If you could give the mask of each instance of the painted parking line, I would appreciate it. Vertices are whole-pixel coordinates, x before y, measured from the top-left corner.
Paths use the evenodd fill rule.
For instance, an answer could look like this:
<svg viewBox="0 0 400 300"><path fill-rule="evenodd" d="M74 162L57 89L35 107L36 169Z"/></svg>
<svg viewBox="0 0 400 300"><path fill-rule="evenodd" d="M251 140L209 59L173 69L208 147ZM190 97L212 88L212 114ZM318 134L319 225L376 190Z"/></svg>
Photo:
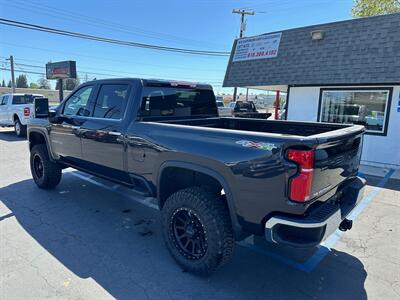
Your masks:
<svg viewBox="0 0 400 300"><path fill-rule="evenodd" d="M383 188L394 173L396 171L392 168L379 182L377 185L361 202L351 213L348 218L353 220L358 217L358 216L365 208L372 201L382 188Z"/></svg>
<svg viewBox="0 0 400 300"><path fill-rule="evenodd" d="M313 271L318 265L322 261L335 245L341 238L343 235L345 233L337 229L327 240L322 243L316 248L318 249L307 261L300 263L288 257L278 254L272 252L254 245L254 240L248 239L238 243L240 245L261 254L274 259L298 270L303 271L309 273ZM357 207L352 211L348 217L348 219L355 220L361 213L372 201L394 173L392 168L367 195L362 199ZM359 174L363 177L365 177L364 174Z"/></svg>
<svg viewBox="0 0 400 300"><path fill-rule="evenodd" d="M3 216L0 216L0 221L2 221L8 218L14 217L14 214L12 213L10 213Z"/></svg>

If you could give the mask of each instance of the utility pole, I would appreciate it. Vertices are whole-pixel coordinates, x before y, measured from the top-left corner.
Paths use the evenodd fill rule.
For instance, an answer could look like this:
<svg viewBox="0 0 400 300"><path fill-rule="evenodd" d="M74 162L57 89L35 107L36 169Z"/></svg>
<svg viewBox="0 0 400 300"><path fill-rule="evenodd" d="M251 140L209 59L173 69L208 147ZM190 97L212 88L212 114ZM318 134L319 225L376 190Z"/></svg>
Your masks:
<svg viewBox="0 0 400 300"><path fill-rule="evenodd" d="M62 101L64 97L63 96L63 79L59 78L61 79L58 79L59 91L59 102L63 102Z"/></svg>
<svg viewBox="0 0 400 300"><path fill-rule="evenodd" d="M10 61L11 77L12 93L15 93L15 82L14 65L14 60L12 54L9 59L5 59Z"/></svg>
<svg viewBox="0 0 400 300"><path fill-rule="evenodd" d="M239 38L242 38L244 34L246 24L245 21L245 15L253 15L256 13L253 11L247 11L243 9L242 10L238 9L233 9L232 13L241 15L241 19L240 32ZM233 101L236 101L237 93L237 87L234 88Z"/></svg>

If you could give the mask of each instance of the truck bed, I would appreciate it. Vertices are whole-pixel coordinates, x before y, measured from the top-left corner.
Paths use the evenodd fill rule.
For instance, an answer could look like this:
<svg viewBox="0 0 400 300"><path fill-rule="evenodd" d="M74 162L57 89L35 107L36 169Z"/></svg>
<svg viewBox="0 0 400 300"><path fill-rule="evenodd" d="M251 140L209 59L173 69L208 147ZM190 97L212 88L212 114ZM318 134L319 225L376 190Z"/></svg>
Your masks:
<svg viewBox="0 0 400 300"><path fill-rule="evenodd" d="M361 155L362 135L364 127L359 125L306 122L276 121L257 119L233 118L202 118L204 119L168 120L152 120L153 124L184 125L179 130L176 126L172 131L180 131L183 137L187 132L200 133L199 128L224 129L218 132L210 130L207 134L219 141L226 139L230 144L232 137L246 141L261 143L272 143L279 147L283 163L286 150L292 148L311 149L315 150L315 161L312 191L313 198L317 198L324 194L332 195L343 182L357 175ZM238 150L228 149L225 153ZM191 138L192 144L196 138ZM200 134L199 140L203 139ZM165 131L166 136L170 135Z"/></svg>
<svg viewBox="0 0 400 300"><path fill-rule="evenodd" d="M151 120L153 121L172 124L215 128L233 130L237 130L255 132L273 133L276 134L302 136L307 137L353 126L354 125L349 125L326 123L304 122L281 121L257 119L237 118L226 118L222 117L220 118L213 118L182 120L173 119L169 120Z"/></svg>

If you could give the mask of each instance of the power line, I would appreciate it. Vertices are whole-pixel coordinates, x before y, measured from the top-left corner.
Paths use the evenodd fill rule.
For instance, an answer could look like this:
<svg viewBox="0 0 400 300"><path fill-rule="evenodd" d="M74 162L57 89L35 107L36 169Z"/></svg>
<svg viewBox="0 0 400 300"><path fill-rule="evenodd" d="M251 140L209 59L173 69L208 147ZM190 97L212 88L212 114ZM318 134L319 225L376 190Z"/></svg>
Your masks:
<svg viewBox="0 0 400 300"><path fill-rule="evenodd" d="M15 70L15 72L20 73L36 74L37 75L46 75L43 73L37 72L27 71ZM0 70L9 71L11 71L11 69L7 68L5 68L1 67Z"/></svg>
<svg viewBox="0 0 400 300"><path fill-rule="evenodd" d="M79 74L83 74L83 75L87 74L103 76L119 77L123 77L124 76L110 74L98 73L81 71L80 70ZM45 76L46 74L42 72L28 71L22 70L20 67L19 70L15 70L16 73L24 73L29 74L40 75ZM222 86L222 82L214 82L210 81L212 82L206 82L208 83L215 86ZM9 68L0 67L0 70L9 71L11 71L11 69ZM32 79L31 81L33 81ZM196 81L195 79L194 81Z"/></svg>
<svg viewBox="0 0 400 300"><path fill-rule="evenodd" d="M23 66L27 67L38 68L42 69L46 67L41 66L33 65L28 64L18 63L19 66Z"/></svg>
<svg viewBox="0 0 400 300"><path fill-rule="evenodd" d="M25 74L28 79L32 82L34 81L27 73L25 69L20 66L19 64L15 63L15 67L16 65L19 69L20 70Z"/></svg>
<svg viewBox="0 0 400 300"><path fill-rule="evenodd" d="M95 72L84 70L80 70L82 71L78 71L78 74L85 75L85 74L89 74L97 76L114 77L126 77L127 75L115 74L105 73ZM21 72L25 72L25 71L22 67L34 68L39 69L45 69L45 67L43 66L34 65L28 64L18 63L19 69L24 71ZM135 73L135 76L144 76L156 78L160 77L160 75L148 74L139 73ZM194 81L203 81L204 79L197 78L179 77L179 79L189 80ZM29 70L30 71L26 71L26 73L41 75L45 76L46 75L43 71L43 73L35 71ZM208 79L204 80L211 84L222 84L222 81L212 80L206 80ZM132 74L127 72L126 71L125 73L132 77ZM124 73L124 72L118 72L120 73ZM90 67L85 67L88 68ZM110 71L112 70L107 70Z"/></svg>
<svg viewBox="0 0 400 300"><path fill-rule="evenodd" d="M129 26L124 26L124 25L95 17L82 14L76 12L72 12L67 10L54 7L40 3L40 6L37 5L28 1L19 0L14 0L12 3L8 2L4 5L10 5L18 8L27 9L40 14L44 14L58 19L62 18L66 20L70 20L84 24L87 24L93 26L112 29L114 31L118 31L131 34L134 32L135 34L140 35L151 38L156 39L168 41L179 41L195 43L204 45L206 42L175 36L170 34L162 33L146 30L140 28Z"/></svg>
<svg viewBox="0 0 400 300"><path fill-rule="evenodd" d="M63 30L23 22L8 19L0 18L0 24L32 30L56 34L66 36L101 42L140 48L151 49L155 50L187 54L196 55L211 56L226 57L231 54L228 52L214 51L210 51L190 49L170 47L148 44L134 42L115 39L85 34Z"/></svg>
<svg viewBox="0 0 400 300"><path fill-rule="evenodd" d="M133 73L120 71L115 71L106 69L96 68L86 67L82 67L83 69L77 73L86 73L95 75L108 76L112 76L121 77L125 76L120 74L123 74L130 75ZM32 68L41 69L45 69L45 67L44 66L34 65L30 64L18 63L19 66L22 66ZM98 73L85 70L86 69L90 69L103 71L110 72L116 72L119 74L102 73ZM135 73L135 74L143 76L148 76L157 77L161 75L147 74L139 73ZM191 78L185 77L180 77L181 79L194 80L199 80L199 77L196 79L192 77ZM209 80L212 82L218 82L213 79ZM222 81L218 81L220 84L221 82ZM17 59L21 60L20 58ZM215 79L215 80L219 80L217 79Z"/></svg>
<svg viewBox="0 0 400 300"><path fill-rule="evenodd" d="M76 56L77 57L88 58L96 60L116 62L122 63L126 64L128 62L134 64L149 66L160 68L160 67L165 68L175 69L188 70L193 70L193 67L183 67L168 65L164 65L154 64L139 62L128 60L120 60L111 58L88 55L80 54L73 52L56 50L52 49L48 49L27 45L11 43L0 41L0 44L2 44L25 49L29 49L38 50L44 52L50 52L59 54ZM208 72L213 71L218 72L222 70L203 68L196 68L196 71L206 71ZM29 61L30 62L45 63L45 62L29 59L23 59L19 58L19 60ZM194 58L200 58L198 57L191 57ZM206 58L211 58L210 56ZM7 57L2 56L5 58ZM219 57L214 57L217 58Z"/></svg>

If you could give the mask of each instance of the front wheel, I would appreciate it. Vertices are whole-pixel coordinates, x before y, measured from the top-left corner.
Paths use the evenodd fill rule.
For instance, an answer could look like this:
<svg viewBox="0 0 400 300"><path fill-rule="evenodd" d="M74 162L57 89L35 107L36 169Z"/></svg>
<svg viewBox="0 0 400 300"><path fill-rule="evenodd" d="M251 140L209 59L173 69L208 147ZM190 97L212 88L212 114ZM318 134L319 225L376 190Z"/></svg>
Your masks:
<svg viewBox="0 0 400 300"><path fill-rule="evenodd" d="M222 199L198 187L190 187L176 192L167 199L162 211L162 227L165 242L169 251L178 264L185 270L196 274L207 275L211 273L226 263L232 258L234 246L234 241L232 228L228 211L225 201Z"/></svg>
<svg viewBox="0 0 400 300"><path fill-rule="evenodd" d="M14 123L14 128L15 134L19 137L25 137L26 135L27 127L26 125L22 125L19 119L17 117Z"/></svg>
<svg viewBox="0 0 400 300"><path fill-rule="evenodd" d="M32 176L36 184L39 188L46 189L51 189L57 186L61 180L62 172L62 168L57 164L51 161L49 157L46 145L42 144L38 144L33 147L31 151L30 160L30 164Z"/></svg>

